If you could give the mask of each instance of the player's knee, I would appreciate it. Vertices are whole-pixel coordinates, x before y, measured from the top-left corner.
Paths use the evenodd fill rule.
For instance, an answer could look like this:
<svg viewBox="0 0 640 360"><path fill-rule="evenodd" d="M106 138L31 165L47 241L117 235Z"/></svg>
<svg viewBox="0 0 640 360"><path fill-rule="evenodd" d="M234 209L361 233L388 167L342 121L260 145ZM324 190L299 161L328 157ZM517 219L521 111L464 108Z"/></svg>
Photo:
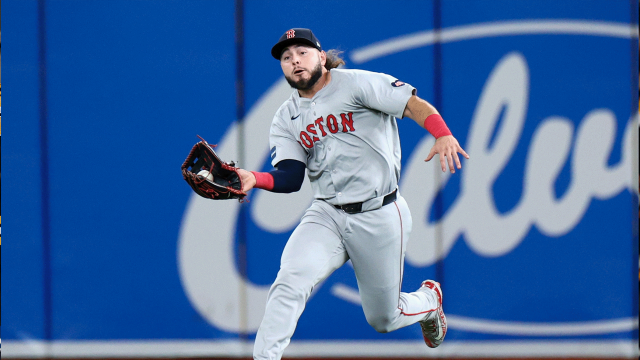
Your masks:
<svg viewBox="0 0 640 360"><path fill-rule="evenodd" d="M385 314L381 314L383 315L379 315L368 317L367 318L368 323L379 333L387 333L393 330L392 323L393 325L393 319L389 316Z"/></svg>
<svg viewBox="0 0 640 360"><path fill-rule="evenodd" d="M295 272L282 269L278 272L277 277L272 287L271 292L281 292L286 294L291 297L302 297L306 299L310 294L313 284Z"/></svg>

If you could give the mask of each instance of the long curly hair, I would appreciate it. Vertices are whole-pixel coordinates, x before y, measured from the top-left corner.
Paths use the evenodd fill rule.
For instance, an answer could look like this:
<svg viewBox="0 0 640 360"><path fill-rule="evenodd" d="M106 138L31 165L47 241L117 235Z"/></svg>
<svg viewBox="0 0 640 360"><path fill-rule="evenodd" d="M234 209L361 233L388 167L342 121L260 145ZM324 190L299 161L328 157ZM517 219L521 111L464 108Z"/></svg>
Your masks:
<svg viewBox="0 0 640 360"><path fill-rule="evenodd" d="M344 52L335 49L331 49L331 50L326 51L326 61L325 65L324 65L327 70L332 70L330 69L336 68L341 65L345 65L345 61L340 55Z"/></svg>

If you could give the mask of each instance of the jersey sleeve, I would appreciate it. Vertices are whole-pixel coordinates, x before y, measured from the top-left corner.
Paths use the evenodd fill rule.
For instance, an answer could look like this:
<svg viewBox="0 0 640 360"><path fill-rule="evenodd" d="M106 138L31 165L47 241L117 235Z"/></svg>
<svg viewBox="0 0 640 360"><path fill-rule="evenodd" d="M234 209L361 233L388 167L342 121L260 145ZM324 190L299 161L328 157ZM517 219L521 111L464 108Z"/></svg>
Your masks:
<svg viewBox="0 0 640 360"><path fill-rule="evenodd" d="M270 143L270 148L271 164L275 167L280 161L288 159L297 160L307 165L307 155L301 144L297 142L294 136L280 117L276 114L271 126L269 139Z"/></svg>
<svg viewBox="0 0 640 360"><path fill-rule="evenodd" d="M403 82L387 74L371 72L360 72L357 79L358 89L355 93L355 97L357 102L366 107L383 112L398 118L402 118L407 103L411 96L416 94L417 90L409 84Z"/></svg>

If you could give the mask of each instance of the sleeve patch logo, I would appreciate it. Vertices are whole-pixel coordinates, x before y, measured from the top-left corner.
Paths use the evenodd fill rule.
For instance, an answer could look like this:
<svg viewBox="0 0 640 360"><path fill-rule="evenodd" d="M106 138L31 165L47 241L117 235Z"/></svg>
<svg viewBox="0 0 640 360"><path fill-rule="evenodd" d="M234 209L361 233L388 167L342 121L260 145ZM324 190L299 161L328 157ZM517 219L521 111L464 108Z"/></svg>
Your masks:
<svg viewBox="0 0 640 360"><path fill-rule="evenodd" d="M397 80L393 82L390 84L394 87L399 87L405 85L405 83L399 80Z"/></svg>
<svg viewBox="0 0 640 360"><path fill-rule="evenodd" d="M276 156L276 148L275 146L271 148L271 157L273 160Z"/></svg>

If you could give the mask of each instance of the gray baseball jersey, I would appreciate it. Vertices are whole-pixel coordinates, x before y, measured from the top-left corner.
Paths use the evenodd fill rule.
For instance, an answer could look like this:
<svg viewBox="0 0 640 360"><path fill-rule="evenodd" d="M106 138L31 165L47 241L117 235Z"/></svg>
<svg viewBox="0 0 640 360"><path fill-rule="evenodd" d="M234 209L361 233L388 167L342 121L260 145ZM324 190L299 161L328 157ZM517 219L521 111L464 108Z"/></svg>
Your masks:
<svg viewBox="0 0 640 360"><path fill-rule="evenodd" d="M396 189L399 178L401 153L396 117L402 117L405 107L415 88L385 74L359 70L331 69L331 82L311 99L300 97L297 90L279 109L273 120L270 133L272 165L286 159L294 159L307 164L308 174L316 199L322 199L335 205L364 201L386 195Z"/></svg>

